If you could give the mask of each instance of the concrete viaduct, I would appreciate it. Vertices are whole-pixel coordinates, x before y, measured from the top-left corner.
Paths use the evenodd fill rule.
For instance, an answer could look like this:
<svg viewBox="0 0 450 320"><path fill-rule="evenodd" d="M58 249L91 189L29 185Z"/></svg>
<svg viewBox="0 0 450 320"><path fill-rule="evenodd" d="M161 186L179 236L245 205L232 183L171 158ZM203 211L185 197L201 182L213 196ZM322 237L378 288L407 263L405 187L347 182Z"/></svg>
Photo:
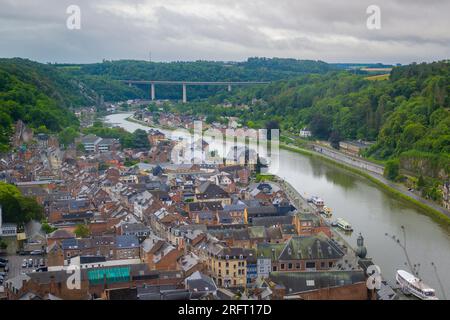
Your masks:
<svg viewBox="0 0 450 320"><path fill-rule="evenodd" d="M130 86L138 84L150 84L150 94L151 100L155 100L156 95L155 88L155 84L162 85L182 85L183 100L183 104L187 102L187 86L211 85L220 86L227 86L230 92L232 86L241 85L255 85L268 84L271 82L261 81L250 81L246 82L228 81L218 81L214 82L210 81L172 81L150 80L119 80L122 82L126 83Z"/></svg>

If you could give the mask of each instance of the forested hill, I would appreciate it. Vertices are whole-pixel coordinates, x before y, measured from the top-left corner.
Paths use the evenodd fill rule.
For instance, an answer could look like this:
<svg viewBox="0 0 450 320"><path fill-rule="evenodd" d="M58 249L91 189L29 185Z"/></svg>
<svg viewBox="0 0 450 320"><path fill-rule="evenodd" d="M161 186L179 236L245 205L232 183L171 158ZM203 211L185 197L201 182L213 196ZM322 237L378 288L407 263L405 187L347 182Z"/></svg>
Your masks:
<svg viewBox="0 0 450 320"><path fill-rule="evenodd" d="M323 75L307 75L286 81L279 81L267 86L242 89L234 93L231 98L224 95L220 97L238 104L243 103L251 105L250 113L246 110L236 113L246 122L263 124L269 120L277 120L283 129L297 131L304 126L308 126L316 136L322 139L329 139L332 135L345 139L360 139L376 141L375 145L368 151L368 155L381 159L400 158L408 169L416 171L422 160L432 167L428 173L432 176L446 176L438 170L450 171L450 65L447 61L427 64L415 64L393 68L389 80L379 81L368 81L364 76L351 74L346 72L333 72ZM261 99L262 103L250 104L253 98Z"/></svg>
<svg viewBox="0 0 450 320"><path fill-rule="evenodd" d="M56 132L66 127L79 124L73 113L69 112L69 108L88 104L92 104L92 94L81 85L65 76L54 67L22 59L17 58L13 59L0 59L0 152L8 149L9 138L15 122L20 119L33 128L42 131Z"/></svg>
<svg viewBox="0 0 450 320"><path fill-rule="evenodd" d="M287 59L275 58L250 58L244 62L222 62L206 61L184 62L172 62L168 63L139 61L132 60L106 61L100 63L81 65L56 65L60 70L64 70L72 76L82 81L104 97L108 101L136 98L149 98L149 89L147 85L138 88L126 86L114 80L132 79L137 80L215 81L271 81L290 78L304 74L316 73L321 74L337 68L321 61ZM204 98L223 90L227 88L212 86L200 86L198 87L190 87L188 93L189 99ZM156 86L157 98L166 99L181 99L181 89L176 86Z"/></svg>

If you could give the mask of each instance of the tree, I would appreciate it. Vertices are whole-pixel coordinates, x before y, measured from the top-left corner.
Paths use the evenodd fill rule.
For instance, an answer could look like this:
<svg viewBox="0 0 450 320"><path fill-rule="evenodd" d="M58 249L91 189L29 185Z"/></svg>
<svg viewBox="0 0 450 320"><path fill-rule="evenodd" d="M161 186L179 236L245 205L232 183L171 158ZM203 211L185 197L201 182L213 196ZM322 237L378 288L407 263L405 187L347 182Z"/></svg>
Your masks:
<svg viewBox="0 0 450 320"><path fill-rule="evenodd" d="M42 206L38 204L34 198L28 197L24 197L16 186L0 182L0 205L2 206L3 214L3 218L4 222L8 222L15 223L22 225L32 220L36 220L40 221L44 215L44 211Z"/></svg>
<svg viewBox="0 0 450 320"><path fill-rule="evenodd" d="M133 147L137 149L148 149L150 148L150 144L148 138L147 132L146 131L141 129L137 129L133 134L133 138L132 143L133 143Z"/></svg>
<svg viewBox="0 0 450 320"><path fill-rule="evenodd" d="M54 227L53 227L47 222L46 221L41 224L41 226L42 230L47 234L49 234L55 231L56 230L58 229Z"/></svg>
<svg viewBox="0 0 450 320"><path fill-rule="evenodd" d="M330 133L331 123L330 119L320 114L315 114L312 119L309 126L312 133L316 136L322 139L327 139Z"/></svg>
<svg viewBox="0 0 450 320"><path fill-rule="evenodd" d="M78 131L74 128L73 127L69 127L64 129L58 134L59 142L65 146L67 146L74 142L75 138L77 138L79 135Z"/></svg>
<svg viewBox="0 0 450 320"><path fill-rule="evenodd" d="M84 224L78 224L75 229L74 232L77 237L81 238L85 238L89 236L90 235L90 231L88 227Z"/></svg>
<svg viewBox="0 0 450 320"><path fill-rule="evenodd" d="M400 166L399 162L396 158L395 160L391 160L387 161L385 167L384 172L384 176L390 180L396 180L399 175L399 172Z"/></svg>
<svg viewBox="0 0 450 320"><path fill-rule="evenodd" d="M76 147L76 150L81 153L85 153L85 148L83 144L82 143L78 143Z"/></svg>
<svg viewBox="0 0 450 320"><path fill-rule="evenodd" d="M272 136L272 131L270 130L280 129L280 125L279 125L278 121L274 120L269 120L271 121L266 122L265 126L267 130L267 139L270 140L271 140Z"/></svg>
<svg viewBox="0 0 450 320"><path fill-rule="evenodd" d="M423 175L420 175L417 182L417 187L419 190L425 187L426 185L425 179L424 179Z"/></svg>
<svg viewBox="0 0 450 320"><path fill-rule="evenodd" d="M340 136L339 132L335 131L333 131L330 136L329 141L331 146L335 149L339 150L340 148Z"/></svg>

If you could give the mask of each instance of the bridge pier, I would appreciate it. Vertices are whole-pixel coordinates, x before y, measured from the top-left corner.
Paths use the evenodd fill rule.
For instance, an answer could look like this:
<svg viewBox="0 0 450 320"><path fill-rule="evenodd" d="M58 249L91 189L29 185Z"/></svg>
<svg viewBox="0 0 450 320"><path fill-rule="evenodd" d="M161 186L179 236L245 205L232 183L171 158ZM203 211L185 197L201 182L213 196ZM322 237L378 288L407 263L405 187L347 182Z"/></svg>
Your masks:
<svg viewBox="0 0 450 320"><path fill-rule="evenodd" d="M155 100L155 84L153 83L151 83L151 99L152 101Z"/></svg>
<svg viewBox="0 0 450 320"><path fill-rule="evenodd" d="M182 86L183 96L183 103L187 103L187 94L186 85L184 82Z"/></svg>
<svg viewBox="0 0 450 320"><path fill-rule="evenodd" d="M231 86L231 84L228 84L228 92L231 92L232 91Z"/></svg>

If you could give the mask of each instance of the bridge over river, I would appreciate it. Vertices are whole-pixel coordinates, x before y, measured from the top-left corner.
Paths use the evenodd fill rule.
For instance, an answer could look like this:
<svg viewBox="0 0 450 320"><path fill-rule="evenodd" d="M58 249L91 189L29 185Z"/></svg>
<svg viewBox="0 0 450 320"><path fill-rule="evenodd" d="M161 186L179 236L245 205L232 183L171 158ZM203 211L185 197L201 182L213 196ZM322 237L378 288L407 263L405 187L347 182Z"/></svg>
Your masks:
<svg viewBox="0 0 450 320"><path fill-rule="evenodd" d="M266 81L177 81L155 80L119 80L131 86L134 85L150 85L150 94L151 100L155 100L156 96L156 92L155 85L178 85L182 86L183 99L183 103L187 103L187 86L227 86L229 93L231 90L232 86L253 85L262 85L271 83Z"/></svg>

